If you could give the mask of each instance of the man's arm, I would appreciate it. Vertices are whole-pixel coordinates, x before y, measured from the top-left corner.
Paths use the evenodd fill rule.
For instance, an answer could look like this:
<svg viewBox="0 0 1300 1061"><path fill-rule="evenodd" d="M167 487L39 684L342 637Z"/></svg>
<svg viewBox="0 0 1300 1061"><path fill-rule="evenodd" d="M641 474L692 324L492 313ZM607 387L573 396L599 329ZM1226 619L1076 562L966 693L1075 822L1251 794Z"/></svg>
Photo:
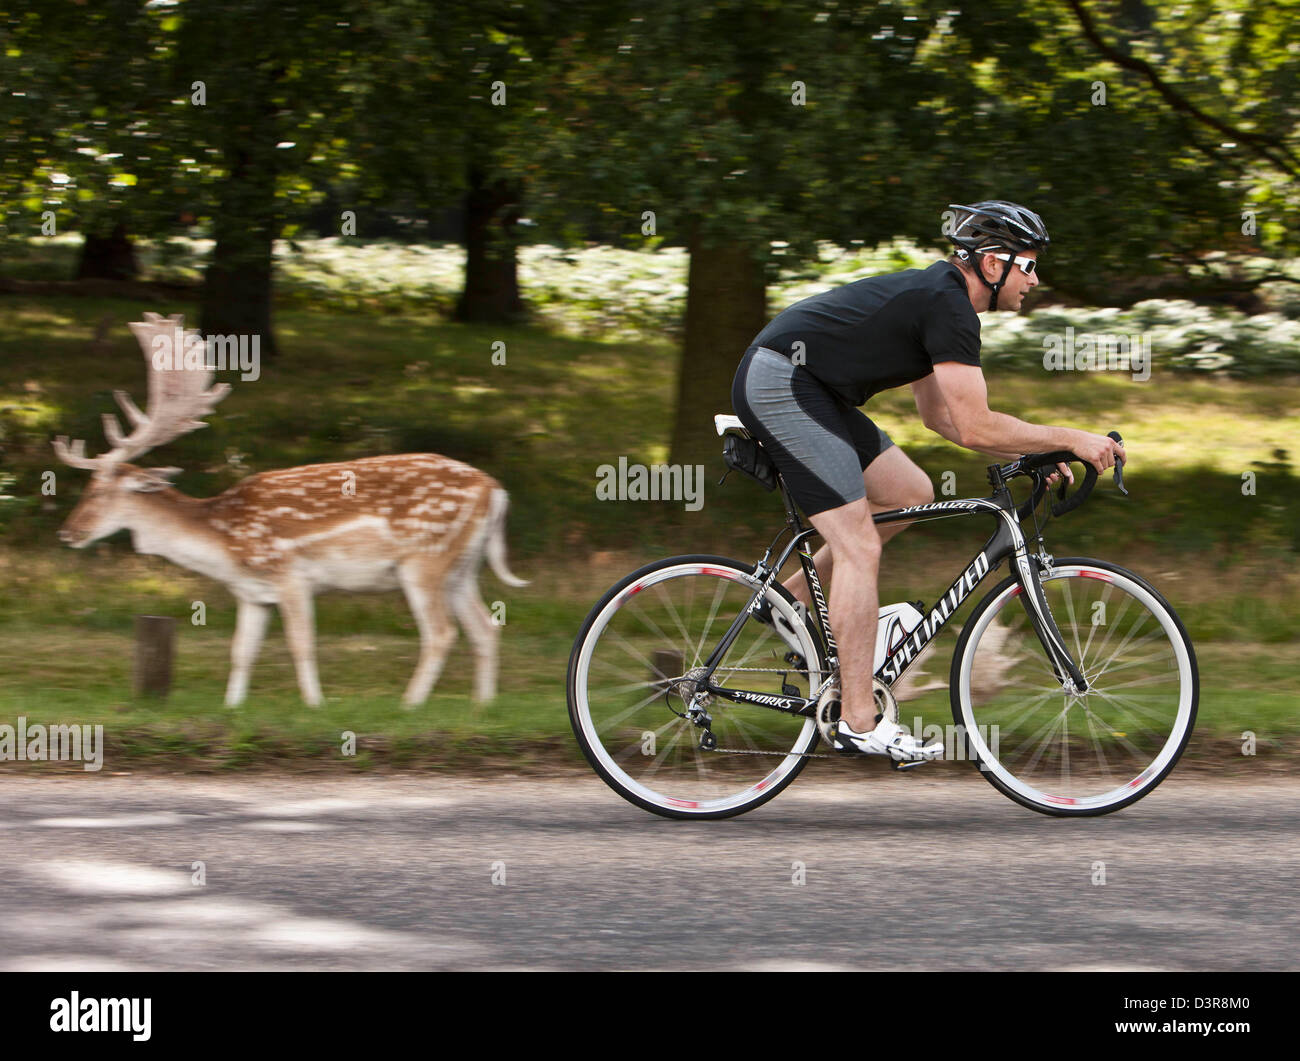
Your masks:
<svg viewBox="0 0 1300 1061"><path fill-rule="evenodd" d="M987 401L987 386L980 367L953 362L938 362L929 378L947 408L947 425L953 434L943 436L963 447L989 453L1023 453L1068 450L1103 471L1113 466L1116 454L1123 456L1123 450L1108 437L1070 428L1039 426L990 410ZM923 419L927 411L921 408Z"/></svg>
<svg viewBox="0 0 1300 1061"><path fill-rule="evenodd" d="M935 375L931 374L913 383L912 388L917 409L925 426L954 444L962 445L960 437L953 423L947 403ZM969 447L984 453L1000 461L1009 462L1024 454L984 447Z"/></svg>

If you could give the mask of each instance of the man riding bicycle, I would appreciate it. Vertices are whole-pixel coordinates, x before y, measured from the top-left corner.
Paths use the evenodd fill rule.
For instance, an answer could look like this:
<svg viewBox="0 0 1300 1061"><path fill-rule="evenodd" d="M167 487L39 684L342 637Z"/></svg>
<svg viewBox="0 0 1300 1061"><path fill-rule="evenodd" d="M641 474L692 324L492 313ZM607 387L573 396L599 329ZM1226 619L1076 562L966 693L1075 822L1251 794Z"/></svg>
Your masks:
<svg viewBox="0 0 1300 1061"><path fill-rule="evenodd" d="M1038 426L989 409L980 359L980 313L993 309L1019 310L1026 292L1038 284L1037 255L1050 241L1039 215L1006 201L951 207L957 214L949 237L958 250L930 267L863 279L803 300L780 313L760 332L744 355L733 382L732 399L737 416L776 463L792 495L826 543L813 558L823 575L835 569L829 603L832 628L853 633L840 639L840 720L835 728L835 748L847 752L889 755L896 759L933 759L943 755L942 743L925 744L882 713L883 707L873 689L879 565L882 544L908 524L874 525L871 513L934 501L933 488L927 476L857 407L878 392L910 383L923 424L951 442L1007 462L1029 452L1066 450L1104 471L1125 455L1121 445L1102 435L1071 428ZM784 586L807 607L812 605L806 582L798 572ZM762 612L758 618L773 623L774 613ZM1073 481L1067 465L1060 472Z"/></svg>

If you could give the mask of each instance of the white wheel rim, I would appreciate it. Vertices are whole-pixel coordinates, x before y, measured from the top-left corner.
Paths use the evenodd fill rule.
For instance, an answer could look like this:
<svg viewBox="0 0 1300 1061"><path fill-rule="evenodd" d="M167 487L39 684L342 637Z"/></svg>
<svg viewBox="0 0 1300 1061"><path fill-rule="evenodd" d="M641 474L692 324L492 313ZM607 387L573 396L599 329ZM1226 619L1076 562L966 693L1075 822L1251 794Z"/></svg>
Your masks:
<svg viewBox="0 0 1300 1061"><path fill-rule="evenodd" d="M636 580L608 602L590 626L576 664L575 685L577 708L589 748L605 770L630 792L646 802L663 808L704 814L733 809L752 801L788 775L803 760L799 753L806 751L817 731L814 718L806 718L793 743L792 751L760 780L737 794L713 800L689 800L663 794L649 788L627 773L610 755L597 735L586 693L592 653L605 628L627 598L659 582L685 574L709 574L749 586L749 582L740 572L728 567L700 562L665 567ZM823 679L818 665L819 655L801 618L783 598L773 603L800 635L809 669L809 680L813 687Z"/></svg>

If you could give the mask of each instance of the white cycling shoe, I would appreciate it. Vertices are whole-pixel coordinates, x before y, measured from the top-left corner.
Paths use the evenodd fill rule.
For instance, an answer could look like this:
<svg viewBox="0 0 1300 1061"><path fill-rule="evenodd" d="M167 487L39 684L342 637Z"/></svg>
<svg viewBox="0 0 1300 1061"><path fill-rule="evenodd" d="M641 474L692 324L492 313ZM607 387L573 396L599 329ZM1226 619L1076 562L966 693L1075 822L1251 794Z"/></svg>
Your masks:
<svg viewBox="0 0 1300 1061"><path fill-rule="evenodd" d="M833 746L842 752L885 755L897 761L929 761L941 758L944 752L944 745L940 742L924 743L894 721L878 716L876 728L866 733L859 733L842 720L836 721L833 734Z"/></svg>

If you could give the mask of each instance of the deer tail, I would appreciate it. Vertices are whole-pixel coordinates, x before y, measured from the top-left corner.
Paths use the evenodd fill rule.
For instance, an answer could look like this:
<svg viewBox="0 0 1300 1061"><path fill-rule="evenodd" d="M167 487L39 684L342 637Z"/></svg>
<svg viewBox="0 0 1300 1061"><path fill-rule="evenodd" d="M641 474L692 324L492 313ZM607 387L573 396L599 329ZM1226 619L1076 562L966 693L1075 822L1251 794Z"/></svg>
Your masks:
<svg viewBox="0 0 1300 1061"><path fill-rule="evenodd" d="M506 564L505 523L509 503L507 491L497 486L492 493L488 518L489 527L486 548L486 556L493 571L502 582L510 586L519 587L529 585L529 581L521 579L512 574Z"/></svg>

